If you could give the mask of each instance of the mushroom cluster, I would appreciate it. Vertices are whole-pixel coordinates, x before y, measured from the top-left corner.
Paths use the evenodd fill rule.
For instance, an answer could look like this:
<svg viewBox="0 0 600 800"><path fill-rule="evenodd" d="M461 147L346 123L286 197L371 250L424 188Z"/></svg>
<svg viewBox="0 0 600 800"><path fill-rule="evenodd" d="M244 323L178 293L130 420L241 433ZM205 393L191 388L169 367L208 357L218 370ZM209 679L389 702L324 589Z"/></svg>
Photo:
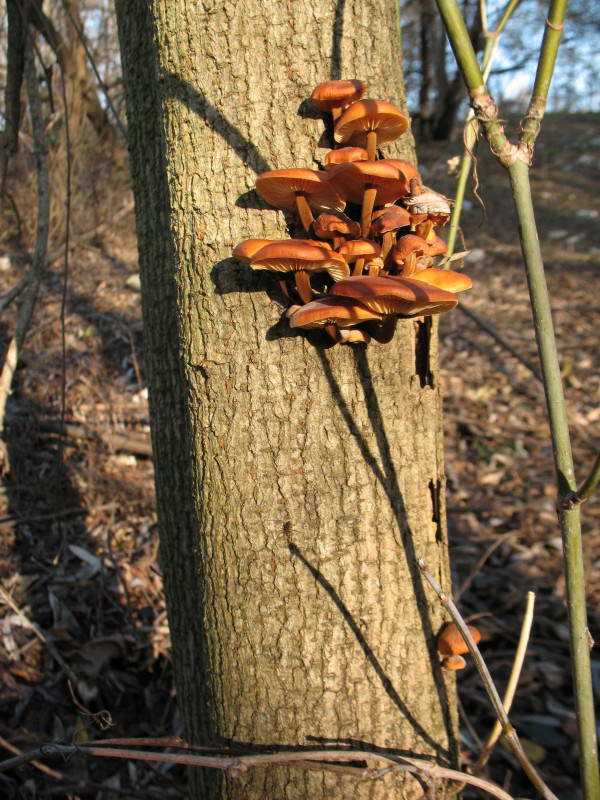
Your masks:
<svg viewBox="0 0 600 800"><path fill-rule="evenodd" d="M455 623L448 623L442 630L438 636L437 643L437 651L442 657L442 664L443 668L454 671L462 669L466 666L466 660L462 657L470 651L460 631ZM481 635L478 629L474 626L468 625L468 630L477 645L481 639Z"/></svg>
<svg viewBox="0 0 600 800"><path fill-rule="evenodd" d="M437 268L434 259L445 254L446 246L435 230L450 218L450 205L443 196L423 187L417 168L404 160L380 158L379 148L403 135L409 128L409 118L388 102L363 98L367 86L360 80L333 80L316 86L310 99L321 110L333 115L335 147L324 157L324 170L293 168L264 172L256 179L256 191L270 206L297 213L307 237L282 240L247 239L236 246L232 255L252 268L280 273L280 287L291 304L286 313L291 329L323 329L337 343L389 342L395 333L397 318L436 314L451 310L457 303L456 293L471 288L471 280L463 273ZM294 275L293 289L286 281L286 275ZM310 279L319 272L322 277L313 285Z"/></svg>

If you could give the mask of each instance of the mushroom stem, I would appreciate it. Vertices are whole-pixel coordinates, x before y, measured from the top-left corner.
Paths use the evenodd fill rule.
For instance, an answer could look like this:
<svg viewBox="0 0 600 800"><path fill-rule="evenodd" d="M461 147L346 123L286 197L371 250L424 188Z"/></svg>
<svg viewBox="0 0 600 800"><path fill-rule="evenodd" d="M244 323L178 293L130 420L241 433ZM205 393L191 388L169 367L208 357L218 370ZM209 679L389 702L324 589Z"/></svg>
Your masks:
<svg viewBox="0 0 600 800"><path fill-rule="evenodd" d="M308 273L304 270L297 270L294 274L296 288L300 297L305 304L311 302L313 299L313 294Z"/></svg>
<svg viewBox="0 0 600 800"><path fill-rule="evenodd" d="M368 161L376 161L377 136L377 130L371 130L367 132L367 145Z"/></svg>
<svg viewBox="0 0 600 800"><path fill-rule="evenodd" d="M386 317L380 322L370 322L367 326L369 332L373 339L383 344L390 342L394 335L397 323L397 317L394 313Z"/></svg>
<svg viewBox="0 0 600 800"><path fill-rule="evenodd" d="M342 114L344 110L342 107L338 107L331 109L331 112L334 124L335 124ZM334 142L334 146L335 148L335 144Z"/></svg>
<svg viewBox="0 0 600 800"><path fill-rule="evenodd" d="M296 205L299 216L305 230L308 232L311 225L314 219L313 215L305 195L304 193L296 193Z"/></svg>
<svg viewBox="0 0 600 800"><path fill-rule="evenodd" d="M403 268L400 273L403 277L409 277L416 272L417 262L417 256L415 251L409 253L404 262Z"/></svg>
<svg viewBox="0 0 600 800"><path fill-rule="evenodd" d="M344 237L340 236L341 237L334 237L333 240L333 247L336 251L343 245L345 241Z"/></svg>
<svg viewBox="0 0 600 800"><path fill-rule="evenodd" d="M382 248L381 251L381 258L385 261L389 252L392 248L394 243L395 236L394 231L389 231L383 234Z"/></svg>
<svg viewBox="0 0 600 800"><path fill-rule="evenodd" d="M332 340L337 343L339 340L339 332L337 326L332 323L324 326L325 330Z"/></svg>
<svg viewBox="0 0 600 800"><path fill-rule="evenodd" d="M291 301L291 297L285 280L279 280L278 283L281 290L284 295L287 299Z"/></svg>
<svg viewBox="0 0 600 800"><path fill-rule="evenodd" d="M361 217L361 234L363 238L367 238L371 223L371 218L377 194L377 187L366 184L364 193Z"/></svg>
<svg viewBox="0 0 600 800"><path fill-rule="evenodd" d="M380 268L377 264L371 264L369 267L369 276L376 277L380 274L381 269Z"/></svg>
<svg viewBox="0 0 600 800"><path fill-rule="evenodd" d="M433 222L430 220L426 220L421 222L416 225L415 231L417 235L422 237L424 240L428 240L428 238L433 228Z"/></svg>
<svg viewBox="0 0 600 800"><path fill-rule="evenodd" d="M356 276L360 276L363 272L363 267L365 262L365 258L357 258L355 262L352 275Z"/></svg>

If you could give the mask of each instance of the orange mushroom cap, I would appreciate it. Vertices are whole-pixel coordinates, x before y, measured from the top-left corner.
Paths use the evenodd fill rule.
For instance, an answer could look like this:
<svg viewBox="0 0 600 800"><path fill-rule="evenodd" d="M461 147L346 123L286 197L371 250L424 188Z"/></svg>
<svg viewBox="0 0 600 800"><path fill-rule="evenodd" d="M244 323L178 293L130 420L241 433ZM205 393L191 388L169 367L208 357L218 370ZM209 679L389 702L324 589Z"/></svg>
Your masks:
<svg viewBox="0 0 600 800"><path fill-rule="evenodd" d="M375 205L383 205L393 202L406 194L408 190L408 183L401 172L387 161L382 159L375 161L358 161L340 164L332 167L328 172L329 181L337 191L351 202L358 204L362 203L365 186L377 187L377 193Z"/></svg>
<svg viewBox="0 0 600 800"><path fill-rule="evenodd" d="M342 236L347 236L356 237L360 236L360 224L341 212L325 212L315 219L312 225L313 232L317 237L325 239L331 239Z"/></svg>
<svg viewBox="0 0 600 800"><path fill-rule="evenodd" d="M338 281L349 275L348 265L344 258L333 251L324 243L292 239L267 245L256 253L250 264L252 269L263 269L281 272L293 272L301 270L308 272L316 272L327 271L334 281Z"/></svg>
<svg viewBox="0 0 600 800"><path fill-rule="evenodd" d="M380 277L364 276L357 276L344 279L333 286L328 295L352 297L371 310L382 315L399 313L408 316L412 316L427 313L440 313L456 306L457 300L453 294L414 280L391 276Z"/></svg>
<svg viewBox="0 0 600 800"><path fill-rule="evenodd" d="M338 252L343 255L347 262L351 263L355 261L359 258L369 258L379 256L380 252L380 248L378 244L369 240L357 239L348 241L339 248Z"/></svg>
<svg viewBox="0 0 600 800"><path fill-rule="evenodd" d="M238 259L244 261L251 261L255 254L266 245L272 243L277 240L265 239L249 239L241 242L233 249L233 256Z"/></svg>
<svg viewBox="0 0 600 800"><path fill-rule="evenodd" d="M424 282L452 293L458 293L472 288L472 281L470 277L463 273L444 269L429 268L415 272L411 277L412 280Z"/></svg>
<svg viewBox="0 0 600 800"><path fill-rule="evenodd" d="M442 255L446 253L448 248L446 242L439 236L435 235L434 241L428 241L428 255L433 256Z"/></svg>
<svg viewBox="0 0 600 800"><path fill-rule="evenodd" d="M407 234L398 238L397 242L391 252L390 257L393 263L398 267L402 267L409 256L414 253L418 258L428 254L428 244L423 238L414 234Z"/></svg>
<svg viewBox="0 0 600 800"><path fill-rule="evenodd" d="M367 132L377 130L377 141L378 145L395 140L409 128L409 118L393 105L383 101L368 99L356 102L347 108L337 122L334 132L334 139L339 143L349 142L354 145L365 146L367 141Z"/></svg>
<svg viewBox="0 0 600 800"><path fill-rule="evenodd" d="M329 111L335 108L345 107L358 100L363 96L367 89L367 85L363 82L359 80L330 80L322 83L315 87L310 97L314 104L321 110Z"/></svg>
<svg viewBox="0 0 600 800"><path fill-rule="evenodd" d="M256 190L265 201L278 208L290 210L296 210L296 194L305 195L310 207L320 210L334 209L342 212L346 204L334 187L327 179L328 173L300 168L292 168L265 172L259 175L256 181Z"/></svg>
<svg viewBox="0 0 600 800"><path fill-rule="evenodd" d="M418 170L412 163L399 159L385 159L402 172L408 183L415 178L420 182L421 178Z"/></svg>
<svg viewBox="0 0 600 800"><path fill-rule="evenodd" d="M368 320L381 319L381 315L368 309L351 297L340 297L328 295L327 297L317 299L303 306L290 315L290 327L315 328L330 324L335 324L341 328L353 326Z"/></svg>
<svg viewBox="0 0 600 800"><path fill-rule="evenodd" d="M463 637L455 623L449 623L443 629L439 635L437 641L437 649L440 654L447 656L463 655L468 652L468 647ZM481 635L477 628L469 625L468 629L477 644L481 639Z"/></svg>
<svg viewBox="0 0 600 800"><path fill-rule="evenodd" d="M410 214L404 209L396 205L392 205L377 211L373 214L373 221L371 227L371 235L378 236L394 231L400 228L410 225Z"/></svg>
<svg viewBox="0 0 600 800"><path fill-rule="evenodd" d="M332 150L327 153L325 157L325 167L327 171L334 165L342 163L349 163L357 161L364 161L368 160L368 156L367 152L364 148L348 146L349 147L340 148L336 150Z"/></svg>

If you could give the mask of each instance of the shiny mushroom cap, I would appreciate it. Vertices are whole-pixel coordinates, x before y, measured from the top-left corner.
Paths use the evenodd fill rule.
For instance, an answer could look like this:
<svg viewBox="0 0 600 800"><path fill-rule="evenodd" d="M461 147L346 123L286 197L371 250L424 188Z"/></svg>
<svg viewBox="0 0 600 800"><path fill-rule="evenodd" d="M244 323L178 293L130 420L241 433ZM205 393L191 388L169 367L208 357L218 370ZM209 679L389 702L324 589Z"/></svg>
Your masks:
<svg viewBox="0 0 600 800"><path fill-rule="evenodd" d="M446 242L439 236L437 236L433 231L434 235L433 241L428 241L428 249L427 254L433 257L438 255L442 255L446 253L448 248Z"/></svg>
<svg viewBox="0 0 600 800"><path fill-rule="evenodd" d="M278 208L290 210L296 210L296 196L300 194L305 196L309 205L313 208L319 210L334 210L343 211L346 203L333 186L326 178L328 173L301 168L292 168L265 172L259 175L256 181L256 189L259 195L268 203Z"/></svg>
<svg viewBox="0 0 600 800"><path fill-rule="evenodd" d="M315 328L331 324L335 324L341 328L353 326L365 321L381 319L381 315L368 309L350 297L340 297L328 295L327 297L317 299L301 307L289 316L290 328Z"/></svg>
<svg viewBox="0 0 600 800"><path fill-rule="evenodd" d="M334 137L337 143L344 143L348 142L354 145L365 146L367 141L367 133L376 129L378 145L395 140L407 130L409 125L409 118L393 105L383 101L367 99L353 103L342 115L335 126Z"/></svg>
<svg viewBox="0 0 600 800"><path fill-rule="evenodd" d="M324 243L292 239L269 244L257 252L250 264L252 269L263 269L281 272L294 272L302 270L308 272L328 272L334 281L338 281L349 275L349 268L344 258L333 251Z"/></svg>
<svg viewBox="0 0 600 800"><path fill-rule="evenodd" d="M444 269L429 268L416 272L411 276L411 280L421 281L437 287L452 293L458 293L472 288L472 281L470 277L463 273Z"/></svg>
<svg viewBox="0 0 600 800"><path fill-rule="evenodd" d="M401 171L409 184L412 180L416 179L420 182L421 178L418 170L412 163L399 159L387 159L387 161Z"/></svg>
<svg viewBox="0 0 600 800"><path fill-rule="evenodd" d="M272 243L277 240L265 239L248 239L239 243L234 249L232 255L238 259L247 262L251 261L255 254L266 245Z"/></svg>
<svg viewBox="0 0 600 800"><path fill-rule="evenodd" d="M412 280L392 276L374 277L355 276L347 278L335 284L330 291L330 295L352 297L363 305L381 315L398 314L413 316L421 314L440 313L456 306L457 300L454 295L432 286Z"/></svg>
<svg viewBox="0 0 600 800"><path fill-rule="evenodd" d="M360 258L370 258L379 256L380 252L380 248L378 244L370 240L359 239L348 241L337 250L345 259L349 264Z"/></svg>
<svg viewBox="0 0 600 800"><path fill-rule="evenodd" d="M462 655L468 652L468 647L463 637L455 623L449 623L443 629L439 635L437 641L437 650L441 655L448 656L457 656ZM477 644L481 639L481 635L477 628L469 625L468 629Z"/></svg>
<svg viewBox="0 0 600 800"><path fill-rule="evenodd" d="M360 224L341 212L327 212L320 215L313 222L312 227L314 234L318 237L324 239L332 239L338 237L345 236L356 237L360 236Z"/></svg>
<svg viewBox="0 0 600 800"><path fill-rule="evenodd" d="M349 163L357 161L364 161L368 160L368 156L367 152L364 148L348 146L349 147L340 148L336 150L332 150L327 153L324 160L326 170L337 164L344 163Z"/></svg>
<svg viewBox="0 0 600 800"><path fill-rule="evenodd" d="M373 214L373 221L371 227L371 236L379 236L391 232L410 225L410 214L404 209L398 206L392 205L377 211Z"/></svg>
<svg viewBox="0 0 600 800"><path fill-rule="evenodd" d="M408 184L402 173L395 167L383 159L375 161L359 161L337 165L328 170L329 181L341 195L345 197L351 202L358 204L362 203L365 187L377 187L376 205L383 205L393 202L406 194L408 190Z"/></svg>
<svg viewBox="0 0 600 800"><path fill-rule="evenodd" d="M329 80L318 85L313 91L310 97L312 101L320 110L329 111L335 108L343 108L358 100L363 96L367 89L366 84L359 80Z"/></svg>
<svg viewBox="0 0 600 800"><path fill-rule="evenodd" d="M407 234L398 238L395 246L391 252L391 258L394 264L399 267L403 266L407 258L413 254L418 258L428 254L428 244L423 238L414 234Z"/></svg>

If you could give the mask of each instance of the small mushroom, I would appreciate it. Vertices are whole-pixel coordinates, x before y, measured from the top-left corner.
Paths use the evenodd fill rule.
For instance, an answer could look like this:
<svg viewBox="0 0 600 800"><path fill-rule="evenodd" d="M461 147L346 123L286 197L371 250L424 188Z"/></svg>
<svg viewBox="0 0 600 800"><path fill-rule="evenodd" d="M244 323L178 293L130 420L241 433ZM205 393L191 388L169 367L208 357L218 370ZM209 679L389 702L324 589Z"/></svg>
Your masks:
<svg viewBox="0 0 600 800"><path fill-rule="evenodd" d="M349 217L341 212L327 212L320 215L314 221L312 227L314 234L319 238L332 240L334 248L337 249L343 244L345 235L351 238L356 238L360 236L360 225Z"/></svg>
<svg viewBox="0 0 600 800"><path fill-rule="evenodd" d="M368 160L368 155L366 149L359 147L348 146L348 147L341 148L329 151L326 155L324 161L326 171L336 164L345 163L349 163L357 161L364 161Z"/></svg>
<svg viewBox="0 0 600 800"><path fill-rule="evenodd" d="M439 635L437 641L437 650L441 655L448 656L459 656L467 653L469 649L460 631L455 623L449 623L443 629ZM477 644L481 639L481 635L478 629L469 625L468 629Z"/></svg>
<svg viewBox="0 0 600 800"><path fill-rule="evenodd" d="M353 203L362 203L361 222L361 235L366 238L371 224L371 216L375 205L386 205L404 196L408 190L408 183L401 172L386 160L371 160L340 164L333 167L328 171L329 180L339 193Z"/></svg>
<svg viewBox="0 0 600 800"><path fill-rule="evenodd" d="M428 246L426 241L421 237L415 234L406 234L398 239L396 244L390 254L390 259L398 270L399 275L403 277L412 277L417 270L419 259L428 254ZM431 264L431 259L426 260Z"/></svg>
<svg viewBox="0 0 600 800"><path fill-rule="evenodd" d="M384 317L390 314L400 314L404 316L416 316L422 314L440 313L454 308L457 303L456 297L451 293L430 285L413 280L392 276L354 276L341 280L333 285L328 296L353 298L370 310Z"/></svg>
<svg viewBox="0 0 600 800"><path fill-rule="evenodd" d="M251 269L263 269L279 272L294 272L297 291L304 303L309 303L313 297L312 289L310 285L309 274L326 271L334 280L340 280L349 274L349 268L343 257L333 251L328 244L312 241L291 239L269 244L257 252L250 263Z"/></svg>
<svg viewBox="0 0 600 800"><path fill-rule="evenodd" d="M319 211L332 209L340 211L344 211L345 203L343 199L336 191L332 184L326 179L327 173L301 168L286 169L270 171L260 174L256 181L256 189L259 195L270 204L281 209L296 210L306 231L308 231L313 220L311 206Z"/></svg>
<svg viewBox="0 0 600 800"><path fill-rule="evenodd" d="M362 97L368 88L365 83L359 80L329 80L318 85L313 91L310 98L319 110L331 112L334 122L338 119L344 109Z"/></svg>
<svg viewBox="0 0 600 800"><path fill-rule="evenodd" d="M366 146L368 153L368 160L373 161L376 157L376 150L379 145L395 140L409 128L409 118L393 105L383 101L368 99L353 103L339 118L335 127L334 136L336 142L345 143L361 146Z"/></svg>
<svg viewBox="0 0 600 800"><path fill-rule="evenodd" d="M395 232L401 228L409 226L411 221L409 212L395 204L375 212L372 216L373 220L370 231L372 237L379 236L383 237L381 256L385 261L387 256L394 244Z"/></svg>
<svg viewBox="0 0 600 800"><path fill-rule="evenodd" d="M358 275L362 274L363 267L366 259L370 259L379 256L380 252L380 248L378 244L370 240L359 239L346 242L340 247L338 252L342 255L349 264L354 263L353 275Z"/></svg>
<svg viewBox="0 0 600 800"><path fill-rule="evenodd" d="M341 335L341 329L349 328L366 321L381 319L381 315L371 311L353 299L328 295L313 301L288 314L290 328L324 328L334 341L341 341L346 344L355 341L367 341L364 336L355 336Z"/></svg>

